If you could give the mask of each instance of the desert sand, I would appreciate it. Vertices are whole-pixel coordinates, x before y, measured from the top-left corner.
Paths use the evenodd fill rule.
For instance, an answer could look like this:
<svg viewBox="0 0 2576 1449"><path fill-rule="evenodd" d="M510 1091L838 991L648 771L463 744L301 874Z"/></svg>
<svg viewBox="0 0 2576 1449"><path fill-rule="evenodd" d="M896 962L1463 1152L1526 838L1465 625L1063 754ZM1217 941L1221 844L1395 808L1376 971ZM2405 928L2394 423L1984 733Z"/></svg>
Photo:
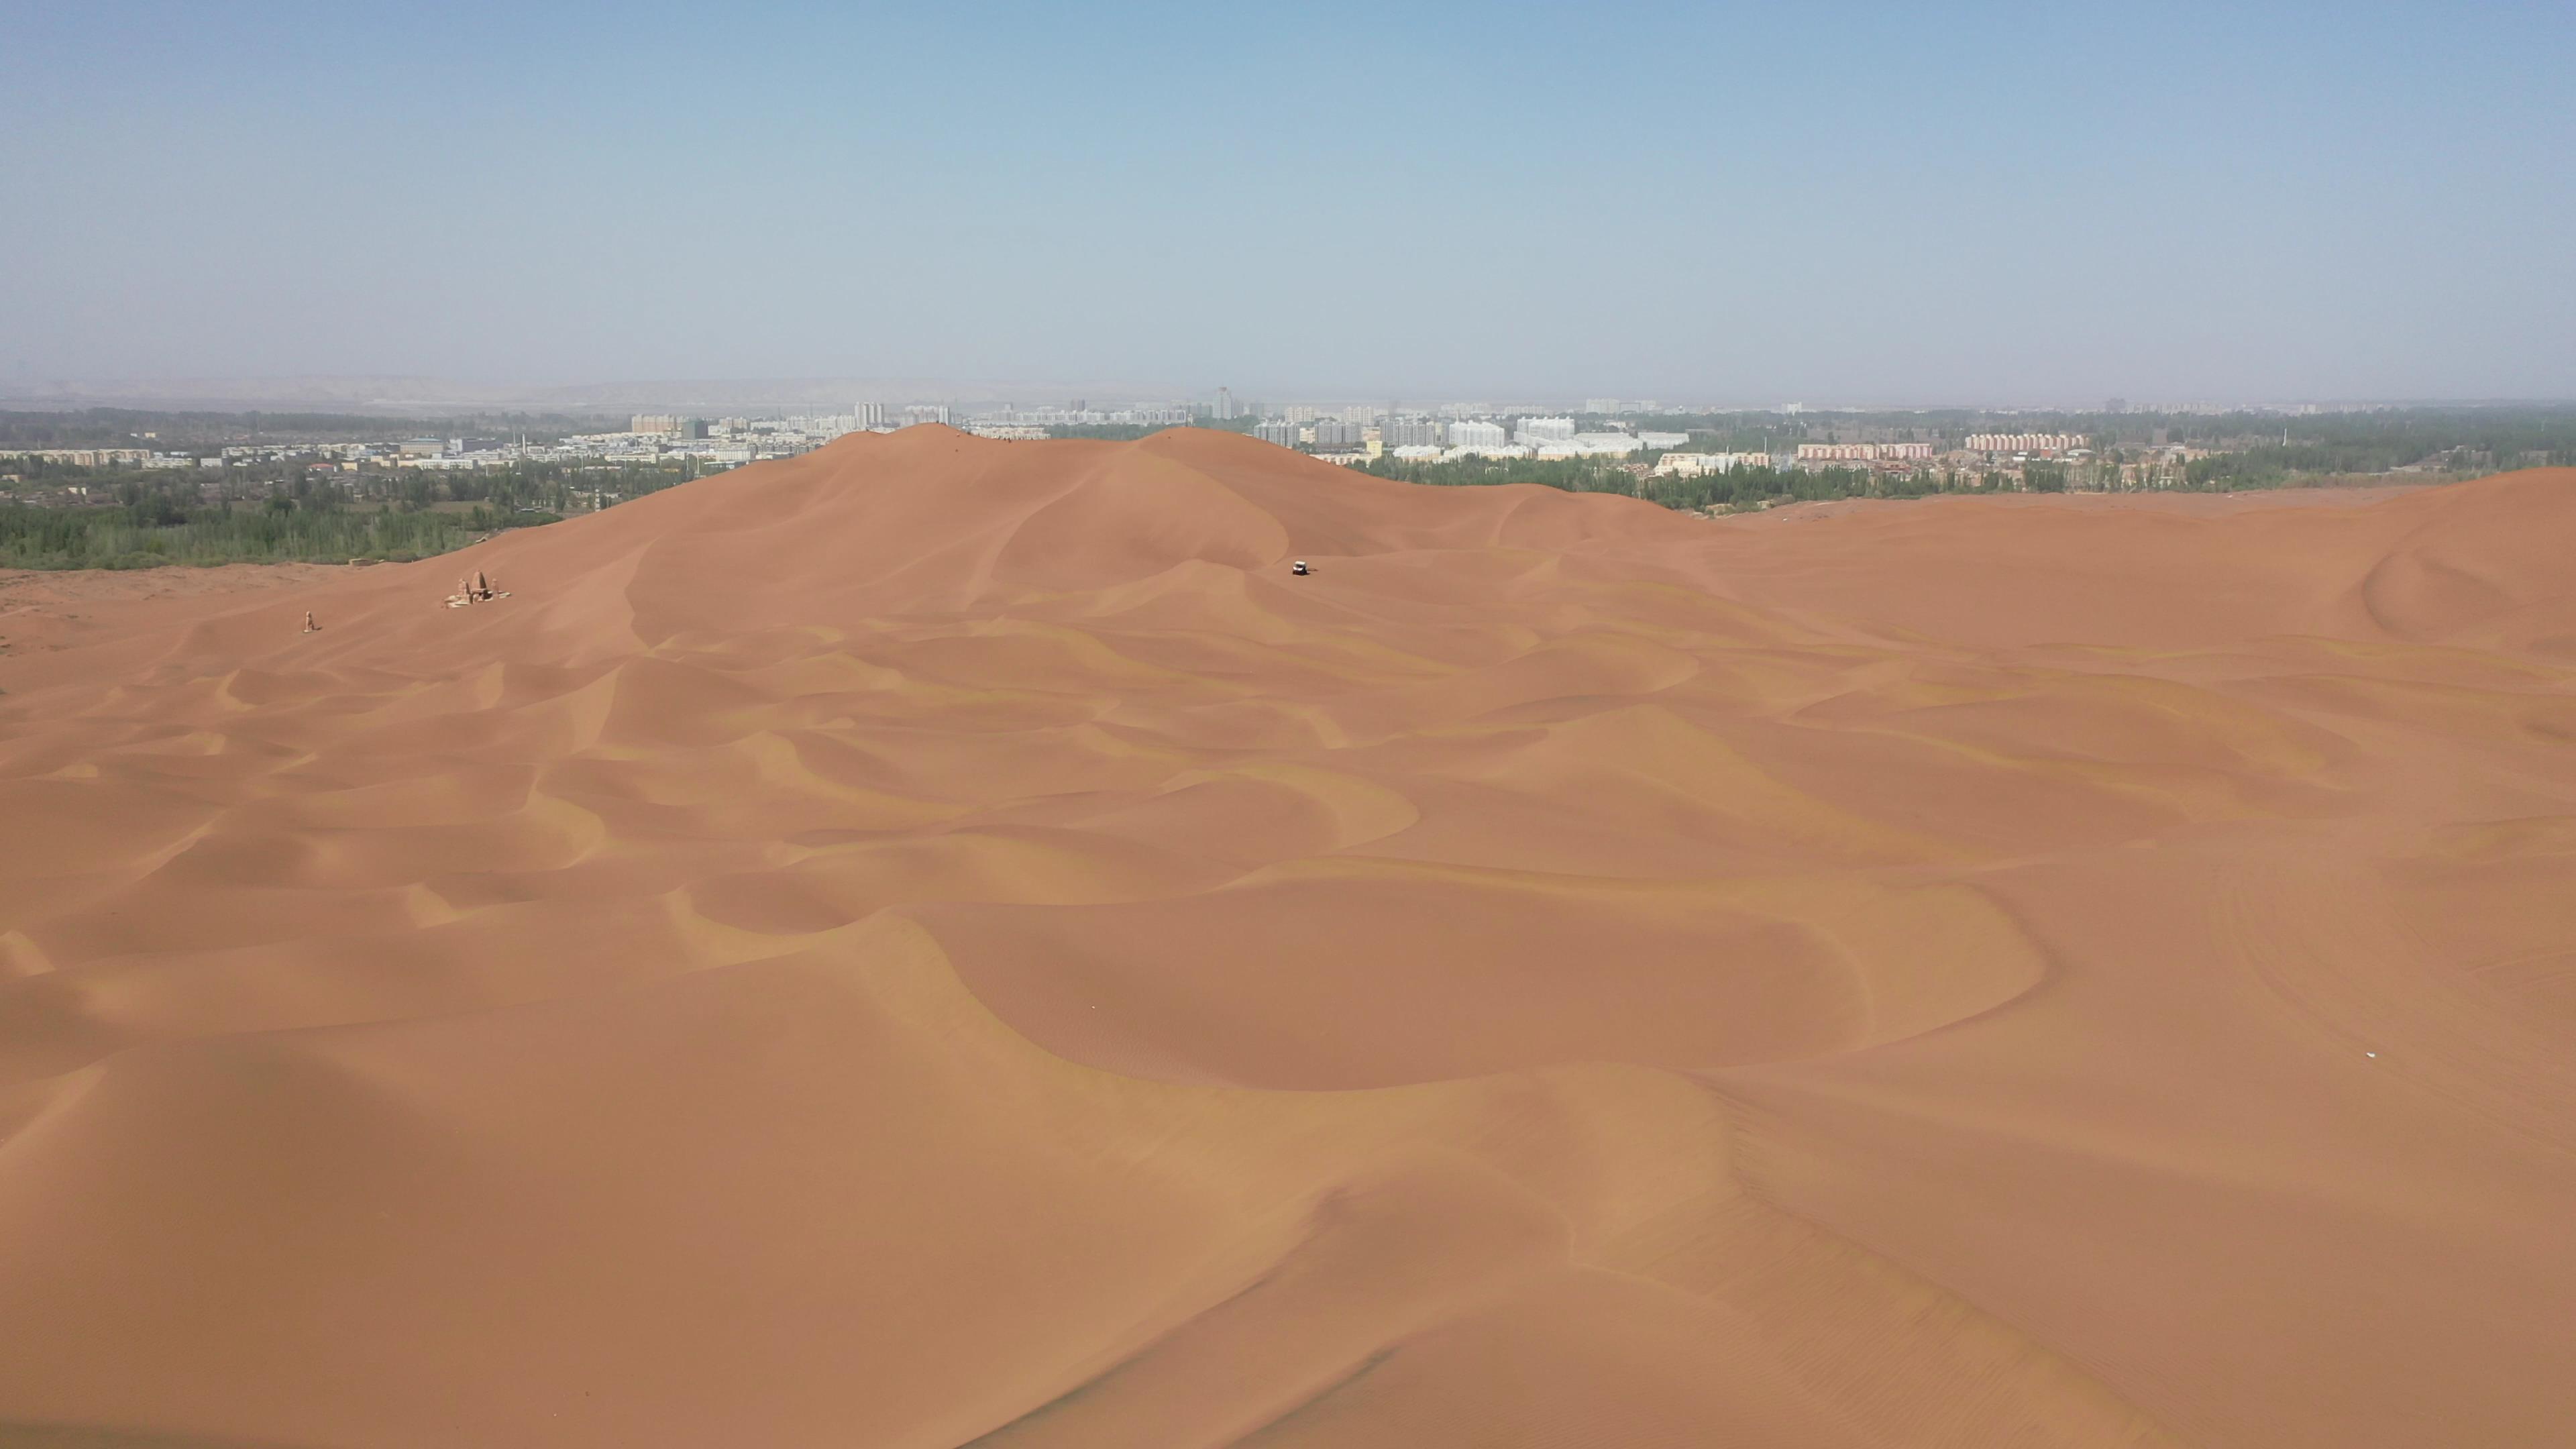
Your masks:
<svg viewBox="0 0 2576 1449"><path fill-rule="evenodd" d="M1385 484L1228 434L1169 432L1138 443L992 443L925 426L747 469L443 558L200 595L21 611L41 644L0 658L0 1442L180 1446L2094 1446L2536 1446L2568 1443L2576 1388L2576 470L2316 505L1970 498L1706 522L1615 497ZM510 597L442 607L474 568Z"/></svg>

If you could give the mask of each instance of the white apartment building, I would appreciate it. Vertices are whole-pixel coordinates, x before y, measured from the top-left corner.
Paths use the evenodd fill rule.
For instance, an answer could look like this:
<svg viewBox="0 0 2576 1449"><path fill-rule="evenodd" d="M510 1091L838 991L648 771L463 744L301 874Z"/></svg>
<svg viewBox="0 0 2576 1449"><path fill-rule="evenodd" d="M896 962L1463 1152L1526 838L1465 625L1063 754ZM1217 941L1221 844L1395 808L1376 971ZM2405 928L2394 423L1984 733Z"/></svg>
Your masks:
<svg viewBox="0 0 2576 1449"><path fill-rule="evenodd" d="M1533 446L1547 442L1569 442L1575 437L1575 423L1571 417L1532 417L1522 417L1518 422L1512 438L1516 442Z"/></svg>
<svg viewBox="0 0 2576 1449"><path fill-rule="evenodd" d="M1451 422L1446 429L1446 442L1453 449L1501 448L1508 443L1507 432L1500 424L1486 421L1462 421Z"/></svg>
<svg viewBox="0 0 2576 1449"><path fill-rule="evenodd" d="M1919 442L1901 443L1799 444L1796 456L1802 462L1924 461L1932 457L1932 444Z"/></svg>
<svg viewBox="0 0 2576 1449"><path fill-rule="evenodd" d="M1653 469L1654 475L1691 477L1730 472L1737 468L1768 467L1773 463L1770 455L1763 453L1702 453L1672 452L1659 459Z"/></svg>
<svg viewBox="0 0 2576 1449"><path fill-rule="evenodd" d="M1625 456L1641 451L1644 445L1639 438L1632 434L1616 432L1575 434L1570 440L1580 454L1588 456Z"/></svg>

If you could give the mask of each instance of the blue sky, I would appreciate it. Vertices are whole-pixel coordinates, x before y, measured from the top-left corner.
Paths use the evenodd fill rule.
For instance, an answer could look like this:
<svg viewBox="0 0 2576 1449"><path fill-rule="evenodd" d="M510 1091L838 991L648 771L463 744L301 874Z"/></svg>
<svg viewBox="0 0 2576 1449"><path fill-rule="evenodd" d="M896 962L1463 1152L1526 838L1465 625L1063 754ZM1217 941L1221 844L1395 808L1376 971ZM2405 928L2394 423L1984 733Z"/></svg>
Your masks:
<svg viewBox="0 0 2576 1449"><path fill-rule="evenodd" d="M910 6L0 2L0 385L53 378L417 374L529 385L642 378L957 377L1383 396L1612 394L1755 402L2576 396L2575 12L2561 4Z"/></svg>

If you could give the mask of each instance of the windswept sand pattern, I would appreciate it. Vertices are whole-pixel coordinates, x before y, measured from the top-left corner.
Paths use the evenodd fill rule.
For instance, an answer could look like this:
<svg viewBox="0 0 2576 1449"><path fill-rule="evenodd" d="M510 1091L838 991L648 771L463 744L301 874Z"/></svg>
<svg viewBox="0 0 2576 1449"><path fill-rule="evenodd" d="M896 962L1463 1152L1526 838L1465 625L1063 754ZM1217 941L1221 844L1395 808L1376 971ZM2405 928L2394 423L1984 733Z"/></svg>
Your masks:
<svg viewBox="0 0 2576 1449"><path fill-rule="evenodd" d="M1134 444L995 444L928 427L847 441L429 562L9 624L45 645L0 657L0 1442L139 1445L1562 1446L2553 1445L2576 1416L2576 639L2576 471L2535 472L2342 507L1964 499L1706 523L1617 498L1383 484L1229 435L1171 432ZM480 568L511 597L443 609L454 576Z"/></svg>

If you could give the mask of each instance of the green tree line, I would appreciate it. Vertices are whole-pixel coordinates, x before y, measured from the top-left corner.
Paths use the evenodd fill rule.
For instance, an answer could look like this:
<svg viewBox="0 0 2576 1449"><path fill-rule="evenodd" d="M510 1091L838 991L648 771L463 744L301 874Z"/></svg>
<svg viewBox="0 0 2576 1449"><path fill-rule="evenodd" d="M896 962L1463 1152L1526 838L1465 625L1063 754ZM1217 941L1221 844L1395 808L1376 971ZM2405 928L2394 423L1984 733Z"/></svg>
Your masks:
<svg viewBox="0 0 2576 1449"><path fill-rule="evenodd" d="M1823 501L1859 497L1908 498L1966 489L1972 481L1961 476L1920 471L1910 475L1883 475L1855 467L1809 470L1750 467L1696 476L1641 476L1611 460L1465 459L1416 463L1380 458L1356 466L1375 476L1430 486L1489 486L1503 484L1535 484L1572 492L1617 494L1684 510L1755 508L1781 502ZM1988 489L2004 486L1999 474L1979 479Z"/></svg>
<svg viewBox="0 0 2576 1449"><path fill-rule="evenodd" d="M122 568L283 561L344 562L359 559L406 561L456 549L507 524L552 521L552 515L502 515L482 506L463 513L387 509L303 508L282 497L265 506L220 504L188 510L157 494L136 505L116 508L43 508L0 503L0 567L41 569Z"/></svg>

